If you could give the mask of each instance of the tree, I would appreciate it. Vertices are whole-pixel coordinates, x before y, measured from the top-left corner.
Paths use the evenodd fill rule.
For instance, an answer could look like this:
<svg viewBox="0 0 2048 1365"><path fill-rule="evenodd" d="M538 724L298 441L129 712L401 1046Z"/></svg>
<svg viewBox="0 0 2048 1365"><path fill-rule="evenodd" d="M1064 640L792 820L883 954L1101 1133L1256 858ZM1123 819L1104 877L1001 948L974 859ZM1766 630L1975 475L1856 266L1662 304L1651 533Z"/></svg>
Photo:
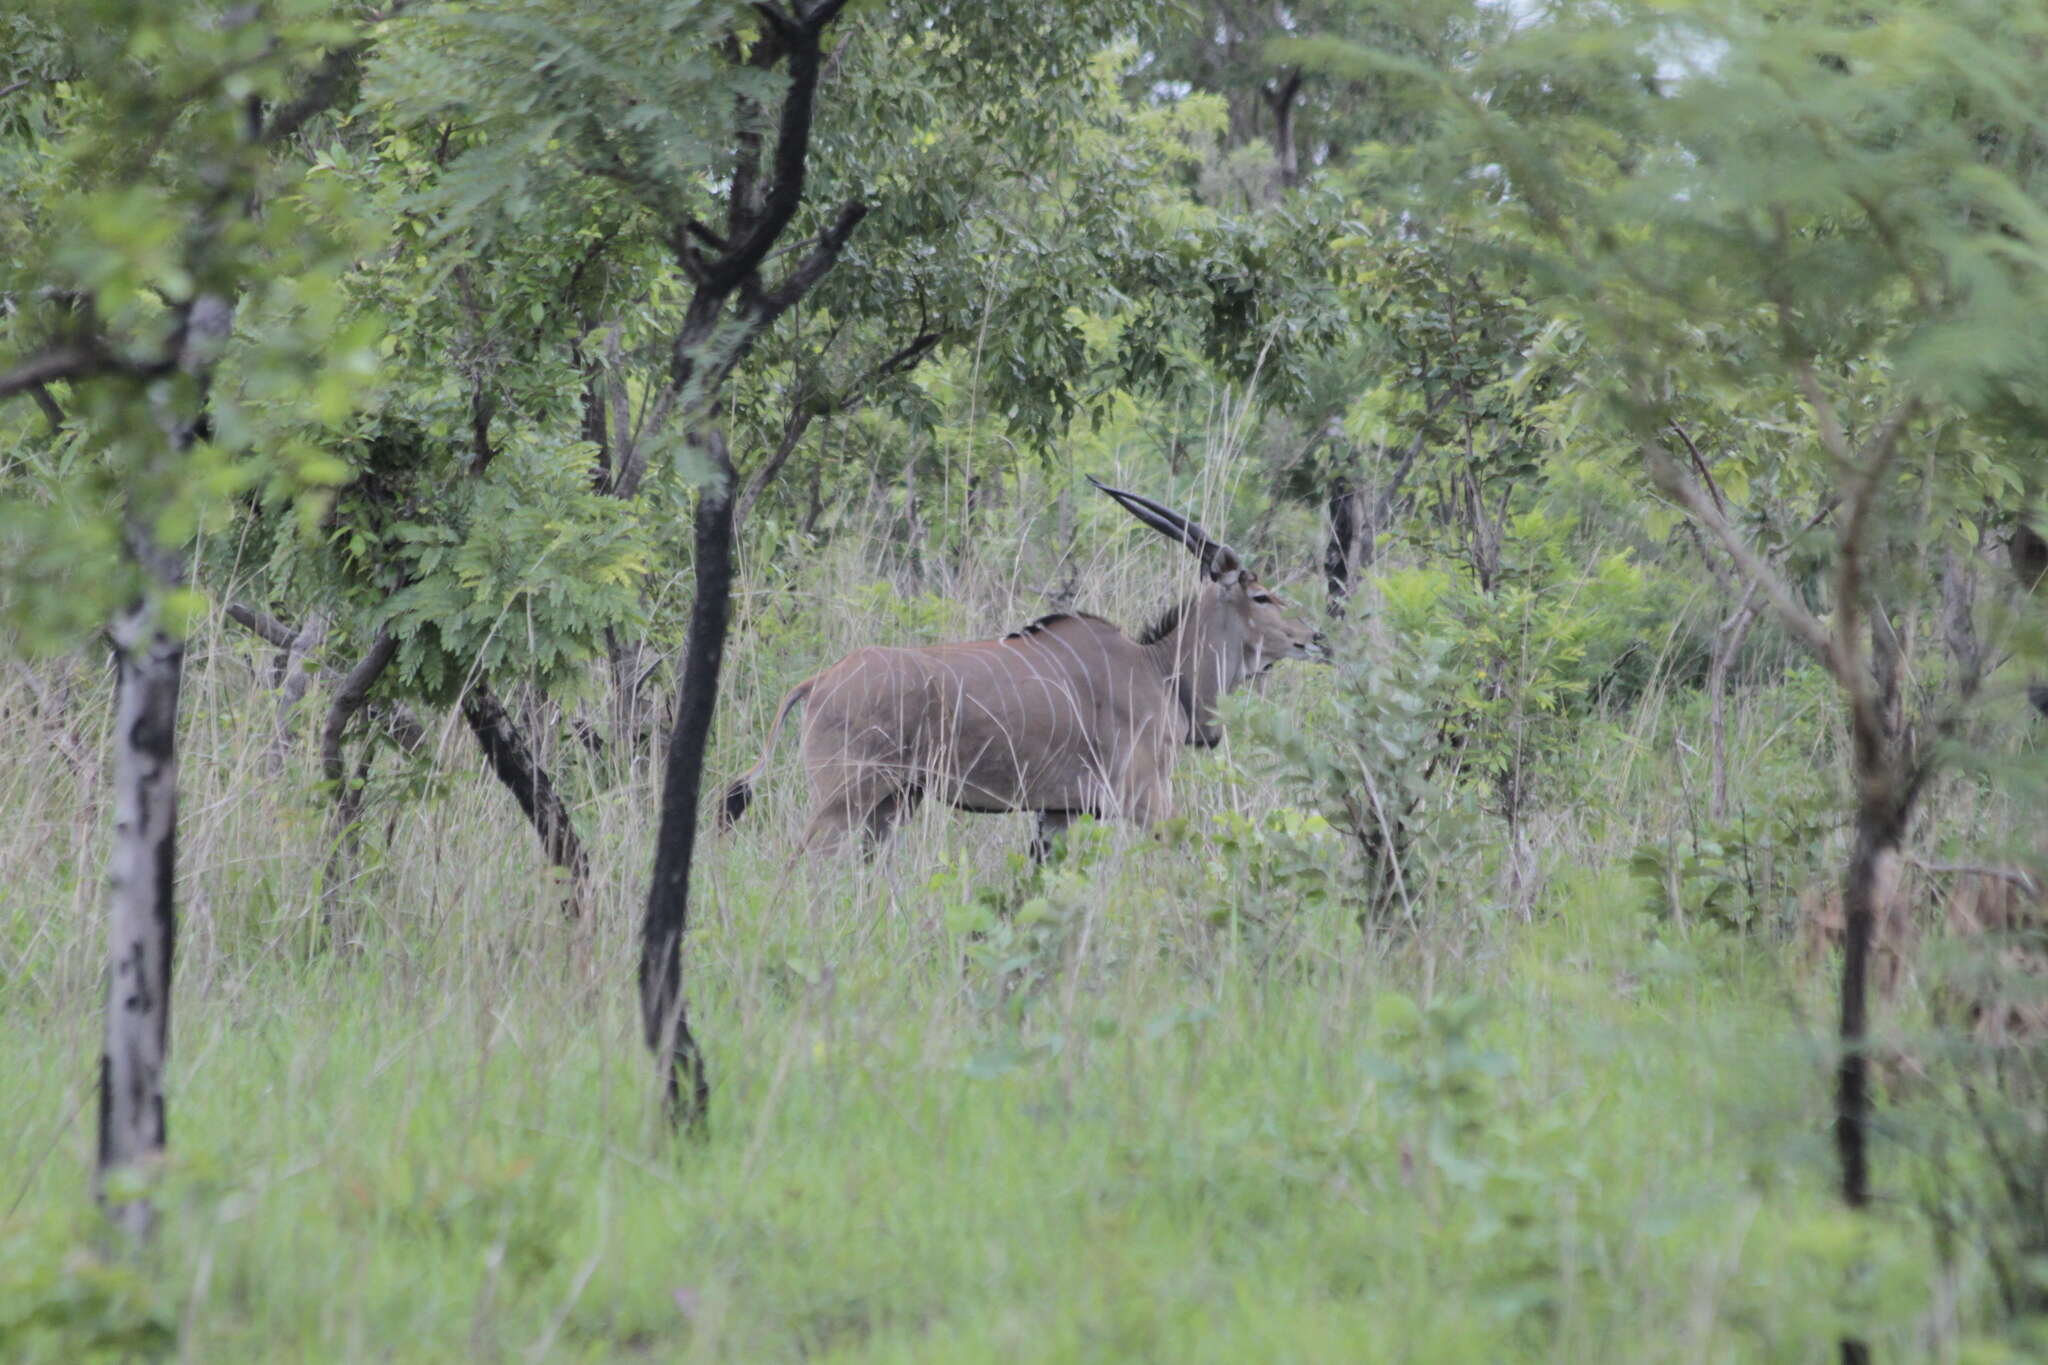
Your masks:
<svg viewBox="0 0 2048 1365"><path fill-rule="evenodd" d="M19 358L0 377L0 399L30 393L81 458L8 493L9 561L27 567L9 586L10 618L35 635L60 637L83 618L104 619L115 659L115 835L110 857L108 1023L100 1077L96 1189L118 1224L139 1241L151 1232L152 1208L133 1181L166 1147L165 1094L176 917L177 731L185 635L196 604L186 581L186 552L197 529L235 491L288 499L332 481L333 468L302 449L267 451L248 403L252 388L328 388L345 411L364 333L328 334L345 240L292 206L308 190L288 147L337 97L375 21L308 8L285 18L180 5L142 15L114 3L51 7L35 16L64 87L36 90L38 132L58 148L43 173L11 180L3 212L14 251L0 291L11 304L7 331ZM75 598L70 613L55 613L38 575L55 571Z"/></svg>
<svg viewBox="0 0 2048 1365"><path fill-rule="evenodd" d="M1564 5L1459 71L1385 62L1355 50L1337 59L1405 73L1443 124L1429 205L1485 224L1531 271L1548 304L1582 325L1620 434L1650 488L1690 516L1840 690L1853 786L1853 841L1842 879L1846 925L1835 1101L1841 1196L1855 1210L1871 1203L1867 979L1876 888L1943 753L1931 739L1954 725L1944 709L1910 723L1902 713L1903 601L1924 544L1941 535L1950 513L2019 486L2048 425L2035 380L2048 353L2048 261L2039 244L2048 190L2039 173L2048 112L2024 65L2045 32L1989 3L1872 13L1854 7L1757 16L1740 6L1625 7ZM1684 393L1711 383L1775 431L1769 460L1827 489L1821 519L1833 529L1827 615L1817 612L1759 550L1678 434ZM1868 1346L1851 1330L1843 1358L1866 1359Z"/></svg>

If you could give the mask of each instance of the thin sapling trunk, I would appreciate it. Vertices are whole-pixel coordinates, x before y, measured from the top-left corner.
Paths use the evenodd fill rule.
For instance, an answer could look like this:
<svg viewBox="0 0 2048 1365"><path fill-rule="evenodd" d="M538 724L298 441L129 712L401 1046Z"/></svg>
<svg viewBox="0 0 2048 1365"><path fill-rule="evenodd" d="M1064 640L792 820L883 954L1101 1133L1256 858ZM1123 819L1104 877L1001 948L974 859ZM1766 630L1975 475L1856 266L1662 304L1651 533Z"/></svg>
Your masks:
<svg viewBox="0 0 2048 1365"><path fill-rule="evenodd" d="M329 860L323 888L323 913L331 932L335 928L342 887L349 877L354 861L356 830L361 811L363 784L361 778L351 782L345 762L344 739L349 720L366 705L368 692L396 656L398 642L387 628L381 629L368 650L343 679L329 707L321 739L322 773L333 799Z"/></svg>
<svg viewBox="0 0 2048 1365"><path fill-rule="evenodd" d="M722 436L714 431L702 441L721 477L701 489L694 517L696 583L682 669L676 719L666 762L654 872L645 917L639 979L645 1041L666 1064L665 1094L672 1118L686 1127L701 1128L706 1118L709 1089L704 1064L688 1024L681 992L680 944L687 925L687 904L704 764L716 701L730 612L734 478Z"/></svg>

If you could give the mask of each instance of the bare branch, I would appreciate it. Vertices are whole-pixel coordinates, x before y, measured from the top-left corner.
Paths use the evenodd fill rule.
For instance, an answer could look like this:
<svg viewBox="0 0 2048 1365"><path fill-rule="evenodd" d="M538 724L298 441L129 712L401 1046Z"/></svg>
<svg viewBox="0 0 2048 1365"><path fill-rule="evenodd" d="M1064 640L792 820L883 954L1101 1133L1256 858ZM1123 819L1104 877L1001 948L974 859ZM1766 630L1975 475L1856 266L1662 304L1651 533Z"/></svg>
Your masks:
<svg viewBox="0 0 2048 1365"><path fill-rule="evenodd" d="M1832 638L1819 620L1799 603L1780 576L1728 523L1709 497L1676 464L1661 447L1646 441L1641 450L1650 475L1659 488L1680 505L1723 546L1746 579L1758 585L1793 635L1822 663L1839 676L1840 664Z"/></svg>
<svg viewBox="0 0 2048 1365"><path fill-rule="evenodd" d="M1851 480L1845 496L1847 510L1838 537L1838 563L1833 642L1837 679L1849 696L1852 741L1862 753L1856 769L1861 775L1880 771L1879 757L1886 749L1886 725L1869 676L1860 664L1860 633L1864 591L1864 561L1871 514L1877 502L1884 475L1895 457L1901 432L1917 409L1917 399L1907 398L1880 426L1859 460L1850 458ZM1812 381L1810 368L1802 365L1802 384ZM1833 419L1816 408L1824 426Z"/></svg>
<svg viewBox="0 0 2048 1365"><path fill-rule="evenodd" d="M876 366L857 388L863 389L873 383L916 367L943 338L943 334L933 329L920 333L904 346Z"/></svg>
<svg viewBox="0 0 2048 1365"><path fill-rule="evenodd" d="M299 633L283 622L262 611L238 601L231 601L225 607L228 618L278 649L291 649Z"/></svg>
<svg viewBox="0 0 2048 1365"><path fill-rule="evenodd" d="M370 43L366 38L328 51L297 96L279 108L256 132L256 140L269 145L281 143L300 132L311 120L334 104ZM407 6L410 0L393 0L386 8L366 16L372 24L398 16Z"/></svg>
<svg viewBox="0 0 2048 1365"><path fill-rule="evenodd" d="M770 322L798 299L832 268L854 230L869 211L869 205L858 201L851 201L842 206L833 224L817 238L815 245L796 266L792 268L779 285L765 295L763 307L765 320Z"/></svg>
<svg viewBox="0 0 2048 1365"><path fill-rule="evenodd" d="M1684 427L1673 418L1668 423L1671 430L1678 435L1688 451L1694 468L1717 507L1725 513L1726 502L1712 476L1698 448Z"/></svg>
<svg viewBox="0 0 2048 1365"><path fill-rule="evenodd" d="M751 7L762 16L769 26L783 42L795 41L800 33L800 24L777 4L770 3L766 0L756 0Z"/></svg>
<svg viewBox="0 0 2048 1365"><path fill-rule="evenodd" d="M361 659L343 678L332 699L323 729L321 747L323 774L335 788L339 800L346 775L342 754L342 740L349 720L364 706L368 692L395 657L398 642L387 626L381 629Z"/></svg>
<svg viewBox="0 0 2048 1365"><path fill-rule="evenodd" d="M699 220L691 218L684 225L684 230L691 235L696 237L720 253L731 250L728 240Z"/></svg>
<svg viewBox="0 0 2048 1365"><path fill-rule="evenodd" d="M2007 881L2017 886L2029 895L2038 894L2038 883L2029 873L2021 869L1988 865L1961 864L1933 862L1907 854L1904 860L1929 875L1970 875Z"/></svg>
<svg viewBox="0 0 2048 1365"><path fill-rule="evenodd" d="M735 505L734 520L736 528L744 525L746 517L754 503L792 455L817 414L800 394L796 405L789 415L777 447L749 478Z"/></svg>
<svg viewBox="0 0 2048 1365"><path fill-rule="evenodd" d="M1376 498L1373 516L1374 534L1391 512L1402 487L1426 442L1429 421L1441 412L1455 396L1454 390L1446 389L1430 401L1415 435L1409 444L1399 463Z"/></svg>
<svg viewBox="0 0 2048 1365"><path fill-rule="evenodd" d="M364 713L376 715L387 732L403 751L409 754L415 753L426 743L426 732L414 714L401 704L378 702L365 704ZM230 602L226 608L226 615L254 635L277 648L290 651L301 633L288 624L241 602ZM328 668L315 668L322 681L338 688L344 680L341 675Z"/></svg>
<svg viewBox="0 0 2048 1365"><path fill-rule="evenodd" d="M1824 449L1845 470L1855 466L1854 456L1844 430L1832 403L1820 385L1809 361L1803 356L1794 362L1793 368L1802 392L1815 415Z"/></svg>
<svg viewBox="0 0 2048 1365"><path fill-rule="evenodd" d="M272 739L266 754L266 768L274 775L282 773L292 745L292 717L308 686L312 672L308 656L324 640L328 627L328 619L325 613L316 611L309 616L304 626L286 648L282 676L279 681Z"/></svg>
<svg viewBox="0 0 2048 1365"><path fill-rule="evenodd" d="M741 156L736 166L731 203L732 249L709 266L706 287L728 293L759 266L801 204L821 58L820 34L842 6L844 0L828 0L805 13L777 43L788 54L789 86L782 103L771 163L772 179L757 213L745 201L753 191L753 133L743 130ZM770 17L771 26L785 21Z"/></svg>

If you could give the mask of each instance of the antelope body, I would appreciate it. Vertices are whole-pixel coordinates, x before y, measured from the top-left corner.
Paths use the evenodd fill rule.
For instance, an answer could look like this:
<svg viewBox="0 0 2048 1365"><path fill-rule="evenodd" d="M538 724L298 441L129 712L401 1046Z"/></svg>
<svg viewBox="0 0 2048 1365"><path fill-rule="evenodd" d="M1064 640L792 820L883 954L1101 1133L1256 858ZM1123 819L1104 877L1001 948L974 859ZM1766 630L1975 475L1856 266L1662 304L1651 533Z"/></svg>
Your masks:
<svg viewBox="0 0 2048 1365"><path fill-rule="evenodd" d="M1214 745L1220 738L1213 709L1216 698L1284 658L1321 658L1321 637L1243 567L1236 553L1187 519L1141 496L1095 484L1140 520L1185 545L1201 558L1206 584L1135 641L1105 619L1082 613L1050 615L1000 639L912 648L862 648L792 689L781 702L759 762L724 795L724 823L743 813L789 712L807 702L801 745L813 796L804 848L834 850L857 835L878 842L926 798L976 812L1033 811L1041 817L1034 851L1042 857L1052 836L1081 814L1151 823L1171 814L1170 773L1180 744Z"/></svg>

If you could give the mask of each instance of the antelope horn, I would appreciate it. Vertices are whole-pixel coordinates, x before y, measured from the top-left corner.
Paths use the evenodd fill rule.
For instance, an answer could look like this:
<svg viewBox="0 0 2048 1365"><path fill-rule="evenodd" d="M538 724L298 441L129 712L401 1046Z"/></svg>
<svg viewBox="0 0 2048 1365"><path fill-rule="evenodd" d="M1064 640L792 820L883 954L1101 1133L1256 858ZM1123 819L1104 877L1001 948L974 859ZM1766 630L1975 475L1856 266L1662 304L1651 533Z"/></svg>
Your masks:
<svg viewBox="0 0 2048 1365"><path fill-rule="evenodd" d="M1201 525L1147 497L1109 486L1088 474L1089 483L1115 500L1138 520L1170 539L1178 541L1197 554L1208 577L1215 579L1232 569L1240 567L1240 558L1230 546L1212 537Z"/></svg>

